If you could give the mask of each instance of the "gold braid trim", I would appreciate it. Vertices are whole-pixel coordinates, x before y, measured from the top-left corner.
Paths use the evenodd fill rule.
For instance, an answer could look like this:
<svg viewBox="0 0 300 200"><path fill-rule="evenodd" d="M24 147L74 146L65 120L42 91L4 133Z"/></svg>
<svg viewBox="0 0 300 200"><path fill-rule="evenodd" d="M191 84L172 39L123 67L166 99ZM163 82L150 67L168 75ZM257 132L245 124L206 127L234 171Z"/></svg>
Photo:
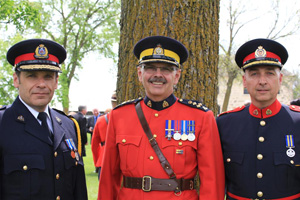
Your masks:
<svg viewBox="0 0 300 200"><path fill-rule="evenodd" d="M242 67L244 69L250 66L255 65L262 64L260 65L267 64L272 64L276 65L280 67L282 67L282 64L278 62L266 60L262 60L260 61L254 61L247 64Z"/></svg>
<svg viewBox="0 0 300 200"><path fill-rule="evenodd" d="M61 70L60 67L51 65L46 65L46 64L44 65L38 64L36 65L22 65L18 68L25 70L40 70L45 69L59 71Z"/></svg>
<svg viewBox="0 0 300 200"><path fill-rule="evenodd" d="M81 157L82 151L82 147L81 142L82 144L81 140L80 129L78 122L72 117L69 118L74 122L76 129L77 134L78 146L78 152Z"/></svg>

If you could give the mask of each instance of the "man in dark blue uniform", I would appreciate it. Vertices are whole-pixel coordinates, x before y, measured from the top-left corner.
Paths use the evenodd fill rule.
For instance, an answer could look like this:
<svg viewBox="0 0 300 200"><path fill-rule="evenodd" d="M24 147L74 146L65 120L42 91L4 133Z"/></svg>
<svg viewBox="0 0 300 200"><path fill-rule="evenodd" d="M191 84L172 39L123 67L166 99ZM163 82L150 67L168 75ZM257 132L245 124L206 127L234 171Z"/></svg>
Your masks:
<svg viewBox="0 0 300 200"><path fill-rule="evenodd" d="M14 85L19 91L19 95L11 106L4 107L0 112L0 199L3 200L72 200L83 200L87 199L87 193L83 163L78 145L81 139L76 137L76 126L73 121L66 116L61 112L50 108L48 105L52 98L58 82L58 72L60 72L60 64L66 59L66 51L62 46L52 41L43 39L32 39L19 42L10 48L7 53L7 61L16 68L13 77Z"/></svg>
<svg viewBox="0 0 300 200"><path fill-rule="evenodd" d="M282 76L281 69L285 63L288 57L288 53L284 46L272 40L266 39L256 39L248 42L241 46L237 51L235 59L238 66L244 70L243 81L244 87L248 90L251 100L251 104L223 113L217 118L217 122L220 134L224 156L226 175L227 195L227 199L245 200L256 199L262 200L263 199L289 200L300 199L300 110L298 106L289 106L282 104L276 99L282 82Z"/></svg>

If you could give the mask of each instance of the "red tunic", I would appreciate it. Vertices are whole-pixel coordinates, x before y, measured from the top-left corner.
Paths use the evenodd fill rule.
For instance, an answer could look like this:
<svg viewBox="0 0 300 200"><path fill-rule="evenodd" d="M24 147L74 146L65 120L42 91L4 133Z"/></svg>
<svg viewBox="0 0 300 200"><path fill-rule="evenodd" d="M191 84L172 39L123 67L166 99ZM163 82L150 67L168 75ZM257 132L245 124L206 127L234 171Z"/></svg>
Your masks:
<svg viewBox="0 0 300 200"><path fill-rule="evenodd" d="M104 146L103 146L100 144L105 142L107 128L108 124L105 118L105 115L103 115L99 117L95 125L92 136L91 148L93 156L94 163L95 167L101 167L102 163L103 156L104 150ZM107 114L107 119L109 115L110 114Z"/></svg>
<svg viewBox="0 0 300 200"><path fill-rule="evenodd" d="M173 191L155 191L145 192L139 189L120 188L122 176L135 177L142 177L146 175L156 178L168 179L168 175L164 171L141 126L135 110L135 104L128 104L116 109L111 112L106 141L104 160L101 172L98 196L98 200L147 200L151 199L160 200L174 199L179 200L187 199L192 200L223 200L225 188L224 183L224 169L222 153L219 136L215 119L212 112L190 107L176 101L173 105L166 109L159 111L150 108L145 105L144 101L141 101L141 106L152 133L157 135L156 140L164 155L169 162L176 175L177 178L192 179L199 171L201 185L199 197L196 190L185 190L177 197ZM177 141L173 139L169 140L165 137L165 126L166 120L195 120L195 133L196 139L193 141Z"/></svg>

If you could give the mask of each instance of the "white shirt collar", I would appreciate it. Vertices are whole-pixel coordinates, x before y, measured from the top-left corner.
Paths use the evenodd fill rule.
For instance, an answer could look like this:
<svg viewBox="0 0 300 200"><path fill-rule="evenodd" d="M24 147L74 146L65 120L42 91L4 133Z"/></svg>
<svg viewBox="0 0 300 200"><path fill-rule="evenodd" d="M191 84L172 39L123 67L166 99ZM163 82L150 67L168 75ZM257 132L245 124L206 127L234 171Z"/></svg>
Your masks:
<svg viewBox="0 0 300 200"><path fill-rule="evenodd" d="M39 119L37 118L39 113L39 112L34 109L24 102L20 96L19 97L20 101L24 104L36 119ZM44 111L45 112L47 113L48 119L46 120L50 120L49 110L49 106L47 105Z"/></svg>

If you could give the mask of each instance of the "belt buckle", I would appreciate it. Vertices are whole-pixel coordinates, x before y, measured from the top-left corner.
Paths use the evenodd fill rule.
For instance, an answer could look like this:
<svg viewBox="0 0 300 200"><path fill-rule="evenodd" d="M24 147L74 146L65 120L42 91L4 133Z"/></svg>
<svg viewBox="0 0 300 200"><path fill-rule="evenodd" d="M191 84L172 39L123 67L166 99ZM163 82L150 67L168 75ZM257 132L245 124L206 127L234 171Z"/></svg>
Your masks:
<svg viewBox="0 0 300 200"><path fill-rule="evenodd" d="M144 176L142 179L142 190L145 192L150 192L151 191L152 177L150 176ZM149 187L147 190L145 187L145 183L146 179L149 179Z"/></svg>

